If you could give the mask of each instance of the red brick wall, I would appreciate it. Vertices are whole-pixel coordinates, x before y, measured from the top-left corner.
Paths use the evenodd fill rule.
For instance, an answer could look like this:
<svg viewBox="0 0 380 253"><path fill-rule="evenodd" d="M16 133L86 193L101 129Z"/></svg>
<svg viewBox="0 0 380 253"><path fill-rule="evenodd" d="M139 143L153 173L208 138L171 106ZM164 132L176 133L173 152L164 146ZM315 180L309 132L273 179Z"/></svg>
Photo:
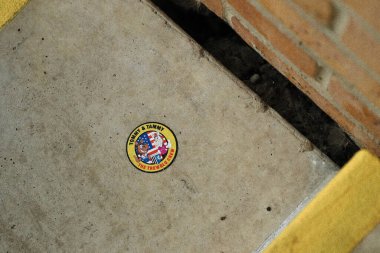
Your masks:
<svg viewBox="0 0 380 253"><path fill-rule="evenodd" d="M380 0L374 0L216 0L201 0L206 6L226 21L240 34L242 38L283 74L306 94L352 136L359 145L370 150L380 156Z"/></svg>

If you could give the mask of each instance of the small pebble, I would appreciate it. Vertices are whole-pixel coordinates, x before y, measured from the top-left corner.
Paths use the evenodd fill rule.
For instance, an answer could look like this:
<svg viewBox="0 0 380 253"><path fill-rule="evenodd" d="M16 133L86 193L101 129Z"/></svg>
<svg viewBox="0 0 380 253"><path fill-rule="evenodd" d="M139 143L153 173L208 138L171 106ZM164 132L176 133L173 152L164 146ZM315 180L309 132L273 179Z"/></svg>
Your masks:
<svg viewBox="0 0 380 253"><path fill-rule="evenodd" d="M260 75L256 73L252 75L249 80L251 83L254 83L258 81L260 77Z"/></svg>

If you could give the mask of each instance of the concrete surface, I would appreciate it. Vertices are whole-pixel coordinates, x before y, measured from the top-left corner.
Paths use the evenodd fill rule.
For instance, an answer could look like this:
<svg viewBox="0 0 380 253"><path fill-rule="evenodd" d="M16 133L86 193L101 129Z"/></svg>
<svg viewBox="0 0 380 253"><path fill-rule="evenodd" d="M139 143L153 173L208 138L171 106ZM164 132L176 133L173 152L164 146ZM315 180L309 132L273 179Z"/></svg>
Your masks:
<svg viewBox="0 0 380 253"><path fill-rule="evenodd" d="M380 252L380 225L379 225L365 238L364 238L362 242L357 246L353 252L354 253L375 253Z"/></svg>
<svg viewBox="0 0 380 253"><path fill-rule="evenodd" d="M144 1L126 0L103 1L99 0L60 1L32 0L0 33L0 252L250 252L260 246L313 190L334 174L335 165L314 148L301 136L238 81L232 77L186 36ZM170 127L177 136L179 148L177 159L170 168L161 173L149 174L138 171L129 163L125 150L128 135L137 125L148 121L158 121Z"/></svg>
<svg viewBox="0 0 380 253"><path fill-rule="evenodd" d="M380 200L379 196L380 190L380 160L373 154L366 150L362 150L356 154L339 172L310 202L302 211L265 250L264 253L302 253L306 252L315 253L348 253L353 251L361 241L363 241L368 235L380 222Z"/></svg>

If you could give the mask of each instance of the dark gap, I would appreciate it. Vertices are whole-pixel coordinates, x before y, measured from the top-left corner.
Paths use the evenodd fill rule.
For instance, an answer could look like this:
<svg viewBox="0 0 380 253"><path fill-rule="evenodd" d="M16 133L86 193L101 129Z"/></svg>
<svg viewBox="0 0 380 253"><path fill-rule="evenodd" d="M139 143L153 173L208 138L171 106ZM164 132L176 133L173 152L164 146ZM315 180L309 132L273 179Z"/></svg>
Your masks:
<svg viewBox="0 0 380 253"><path fill-rule="evenodd" d="M344 165L353 155L359 148L340 127L311 100L292 84L240 38L231 27L201 4L200 9L191 8L187 8L186 3L193 0L150 0L157 6L215 58L256 93L260 96L262 100L276 111L316 146L336 163L340 166Z"/></svg>

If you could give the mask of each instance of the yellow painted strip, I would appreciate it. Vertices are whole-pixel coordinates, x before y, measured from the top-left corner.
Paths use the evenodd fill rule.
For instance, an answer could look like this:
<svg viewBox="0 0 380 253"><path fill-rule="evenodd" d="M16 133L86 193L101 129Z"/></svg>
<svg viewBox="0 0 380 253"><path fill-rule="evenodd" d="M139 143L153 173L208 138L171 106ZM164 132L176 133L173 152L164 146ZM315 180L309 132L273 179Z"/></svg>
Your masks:
<svg viewBox="0 0 380 253"><path fill-rule="evenodd" d="M319 252L338 253L342 253L351 252L356 245L380 222L380 160L376 157L367 151L363 150L357 153L343 168L337 175L310 203L269 246L264 252L267 253L315 253Z"/></svg>
<svg viewBox="0 0 380 253"><path fill-rule="evenodd" d="M25 5L28 0L0 0L0 28L8 21L13 18L20 9Z"/></svg>

